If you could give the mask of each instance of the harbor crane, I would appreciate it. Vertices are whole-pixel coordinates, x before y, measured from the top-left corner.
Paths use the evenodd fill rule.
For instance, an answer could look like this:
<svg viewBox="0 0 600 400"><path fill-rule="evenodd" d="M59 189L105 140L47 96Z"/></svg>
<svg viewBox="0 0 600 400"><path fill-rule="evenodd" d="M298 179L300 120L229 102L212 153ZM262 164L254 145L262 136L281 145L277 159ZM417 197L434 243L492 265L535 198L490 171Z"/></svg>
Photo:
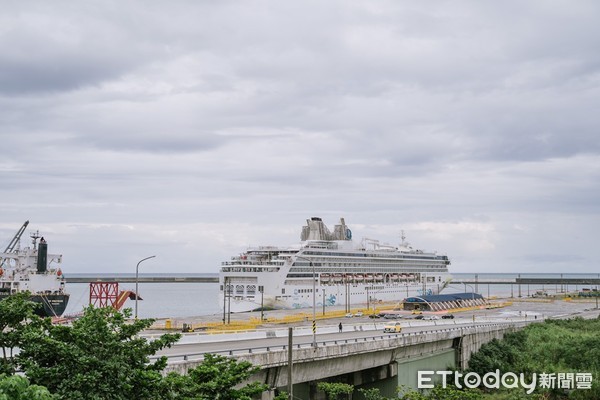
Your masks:
<svg viewBox="0 0 600 400"><path fill-rule="evenodd" d="M26 220L19 230L15 235L4 251L3 253L9 253L13 252L16 246L19 242L22 235L27 227L30 221ZM5 264L6 259L3 258L0 264L0 268L1 267Z"/></svg>

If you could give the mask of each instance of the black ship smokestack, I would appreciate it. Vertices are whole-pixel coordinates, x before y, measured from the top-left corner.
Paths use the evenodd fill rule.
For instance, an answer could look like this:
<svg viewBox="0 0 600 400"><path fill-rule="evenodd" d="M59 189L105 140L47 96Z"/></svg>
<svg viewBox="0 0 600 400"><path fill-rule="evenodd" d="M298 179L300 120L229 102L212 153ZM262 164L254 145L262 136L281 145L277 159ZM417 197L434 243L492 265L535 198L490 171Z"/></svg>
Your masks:
<svg viewBox="0 0 600 400"><path fill-rule="evenodd" d="M38 248L37 267L37 272L40 273L46 273L47 269L47 244L43 237L42 237L39 244Z"/></svg>

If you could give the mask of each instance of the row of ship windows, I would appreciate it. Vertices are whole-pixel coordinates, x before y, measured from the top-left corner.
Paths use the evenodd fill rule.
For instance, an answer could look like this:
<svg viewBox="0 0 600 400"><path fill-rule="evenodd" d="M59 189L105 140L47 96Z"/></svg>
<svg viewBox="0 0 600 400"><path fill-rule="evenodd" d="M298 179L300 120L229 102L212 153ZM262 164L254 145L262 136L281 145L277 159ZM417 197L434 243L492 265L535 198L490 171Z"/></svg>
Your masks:
<svg viewBox="0 0 600 400"><path fill-rule="evenodd" d="M358 266L370 268L377 266L382 266L389 267L391 264L395 269L399 265L403 266L410 265L418 265L419 268L428 267L442 267L448 264L444 263L436 262L433 260L425 260L412 261L410 263L400 263L396 260L378 260L374 261L368 260L344 259L338 259L334 260L323 260L310 262L303 260L294 262L294 266L300 266L298 265L307 266Z"/></svg>
<svg viewBox="0 0 600 400"><path fill-rule="evenodd" d="M384 258L407 259L420 260L427 259L444 260L448 260L448 256L422 256L402 255L380 254L360 254L350 253L328 252L319 252L306 251L302 254L304 255L325 256L342 257L363 258L367 257L372 258Z"/></svg>
<svg viewBox="0 0 600 400"><path fill-rule="evenodd" d="M279 271L279 267L241 267L237 266L239 267L222 267L222 271L225 272L275 272ZM232 264L227 264L230 265Z"/></svg>
<svg viewBox="0 0 600 400"><path fill-rule="evenodd" d="M293 267L290 270L290 272L304 272L308 276L315 272L316 274L326 273L353 274L397 274L397 270L393 269L387 269L383 268L366 272L363 268L329 268L325 271L315 270L315 271L311 268ZM434 267L429 267L433 269L424 272L421 268L417 271L413 270L406 270L402 273L409 274L417 274L419 273L424 274L439 273L446 272L445 270L441 270Z"/></svg>
<svg viewBox="0 0 600 400"><path fill-rule="evenodd" d="M255 295L256 293L256 285L249 285L245 287L246 291L246 295ZM238 295L244 294L244 285L235 285L235 294ZM227 285L227 294L231 295L233 293L234 289L234 285ZM223 285L220 286L220 291L223 291Z"/></svg>
<svg viewBox="0 0 600 400"><path fill-rule="evenodd" d="M348 274L346 276L347 280L343 275L337 276L321 276L321 283L324 284L328 282L339 280L338 284L339 283L343 283L344 281L351 282L355 281L360 282L364 281L365 279L364 275L360 277L355 276L357 275ZM389 274L385 274L385 276L378 278L371 276L370 277L379 281L386 280L390 282L395 281L403 282L407 282L422 281L421 277L418 273L415 277L402 278L402 277L391 278ZM310 279L314 276L311 272L304 273L290 273L286 276L289 278L306 278ZM429 276L423 275L423 279L426 279L427 282L435 282L436 278L435 276ZM438 276L438 281L441 282L441 276Z"/></svg>
<svg viewBox="0 0 600 400"><path fill-rule="evenodd" d="M392 293L406 293L406 290L402 289L397 289L395 290L394 290L377 291L377 294ZM351 292L348 294L353 295L365 295L365 292ZM311 290L307 290L303 291L298 289L297 293L300 294L312 292ZM370 294L369 298L372 299L376 298L375 295L371 296ZM327 295L327 290L323 290L321 291ZM284 290L282 288L282 294L285 294ZM316 291L318 294L318 289ZM310 297L312 296L308 296L306 297Z"/></svg>
<svg viewBox="0 0 600 400"><path fill-rule="evenodd" d="M434 272L448 272L446 267L438 265L425 265L412 268L403 268L401 273L398 272L398 268L383 264L364 265L354 264L340 264L334 265L330 264L324 266L325 268L320 269L321 265L307 266L293 266L290 271L314 272L319 273L357 273L361 274L374 273L382 273L399 274L424 273L428 274Z"/></svg>
<svg viewBox="0 0 600 400"><path fill-rule="evenodd" d="M256 285L249 285L245 287L242 285L235 285L235 295L243 295L245 290L246 295L252 296L256 294ZM374 293L390 293L403 292L405 288L398 288L394 290L380 290L384 288L382 287L375 286L369 289L377 291ZM227 285L227 294L230 295L234 293L234 285ZM301 294L306 293L312 293L312 289L298 289L297 293ZM349 294L354 295L364 294L363 292L352 292ZM285 294L285 288L282 288L282 294ZM223 285L221 285L219 290L223 291ZM326 292L326 290L322 288L321 292ZM319 289L314 290L318 293Z"/></svg>

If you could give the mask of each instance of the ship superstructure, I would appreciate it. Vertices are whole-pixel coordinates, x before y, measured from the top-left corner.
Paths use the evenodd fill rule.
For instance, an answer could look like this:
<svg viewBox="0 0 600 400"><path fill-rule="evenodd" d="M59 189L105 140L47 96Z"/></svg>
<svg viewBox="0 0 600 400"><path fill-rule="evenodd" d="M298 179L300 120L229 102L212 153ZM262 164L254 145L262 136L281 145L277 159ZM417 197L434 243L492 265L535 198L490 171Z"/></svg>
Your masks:
<svg viewBox="0 0 600 400"><path fill-rule="evenodd" d="M265 246L251 249L223 263L220 272L220 300L223 308L232 312L241 312L261 309L288 309L312 307L314 285L317 306L352 305L363 305L402 300L407 297L439 293L447 284L450 278L448 271L449 260L447 256L411 248L402 234L402 242L399 246L383 245L376 240L364 239L357 244L352 241L352 233L342 217L331 232L319 217L312 217L301 230L301 241L299 245L282 248Z"/></svg>
<svg viewBox="0 0 600 400"><path fill-rule="evenodd" d="M62 315L67 305L69 297L65 290L65 280L59 265L62 261L62 255L48 253L48 243L36 232L31 235L32 243L30 247L20 248L20 238L28 224L27 220L5 250L0 255L0 301L11 295L24 292L28 292L32 301L40 304L36 312L43 316L58 316Z"/></svg>

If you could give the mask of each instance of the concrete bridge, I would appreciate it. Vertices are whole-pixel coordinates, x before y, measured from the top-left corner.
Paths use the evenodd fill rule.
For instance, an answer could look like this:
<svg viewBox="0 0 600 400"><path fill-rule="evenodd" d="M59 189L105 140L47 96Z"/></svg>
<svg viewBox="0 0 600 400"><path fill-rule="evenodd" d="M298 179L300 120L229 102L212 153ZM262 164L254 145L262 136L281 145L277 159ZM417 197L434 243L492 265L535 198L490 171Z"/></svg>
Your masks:
<svg viewBox="0 0 600 400"><path fill-rule="evenodd" d="M363 332L362 336L321 341L315 349L308 341L294 346L292 353L294 398L307 399L322 398L323 393L316 393L316 382L321 381L342 382L363 388L378 387L384 396L395 397L396 386L403 385L416 388L418 370L447 370L451 368L465 369L472 354L484 344L495 338L500 339L507 333L521 329L531 322L540 322L540 320L526 320L469 324L430 326L418 331L396 334L382 334L378 332ZM288 382L288 350L285 344L275 344L230 353L239 360L245 360L261 367L261 371L252 378L267 384L272 388L287 390ZM199 364L201 359L191 360L187 356L187 360L170 361L168 370L183 373Z"/></svg>

